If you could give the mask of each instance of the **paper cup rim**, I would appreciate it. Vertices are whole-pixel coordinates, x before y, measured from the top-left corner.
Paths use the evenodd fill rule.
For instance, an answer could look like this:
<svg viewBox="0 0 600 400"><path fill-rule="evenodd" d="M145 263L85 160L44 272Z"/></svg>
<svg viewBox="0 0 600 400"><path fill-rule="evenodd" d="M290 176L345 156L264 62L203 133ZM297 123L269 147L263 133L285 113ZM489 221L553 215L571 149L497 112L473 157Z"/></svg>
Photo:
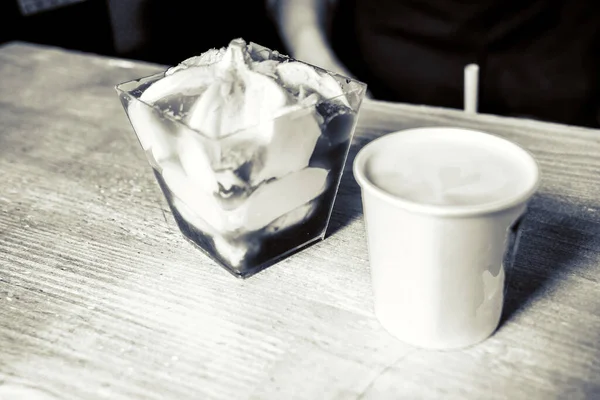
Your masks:
<svg viewBox="0 0 600 400"><path fill-rule="evenodd" d="M538 189L540 182L540 172L538 163L532 154L514 142L493 134L477 130L453 127L425 127L401 130L389 133L375 139L368 143L357 153L353 165L353 174L362 191L375 196L384 201L410 212L435 216L455 217L472 216L497 212L509 209L526 203ZM498 143L514 152L529 166L531 177L531 183L526 190L521 191L510 197L497 201L474 205L434 205L415 202L394 195L380 188L368 179L365 173L365 164L373 154L380 148L402 136L433 134L437 135L442 132L449 134L474 136Z"/></svg>

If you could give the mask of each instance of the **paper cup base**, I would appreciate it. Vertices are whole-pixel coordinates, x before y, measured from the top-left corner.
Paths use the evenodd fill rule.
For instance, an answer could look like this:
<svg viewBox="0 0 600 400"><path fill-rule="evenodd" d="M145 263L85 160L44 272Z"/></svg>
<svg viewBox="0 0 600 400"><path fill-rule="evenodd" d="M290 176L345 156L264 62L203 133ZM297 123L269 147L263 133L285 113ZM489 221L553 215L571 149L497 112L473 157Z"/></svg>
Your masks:
<svg viewBox="0 0 600 400"><path fill-rule="evenodd" d="M466 348L480 343L486 340L496 332L498 325L492 326L480 331L475 334L466 336L460 339L454 339L449 341L442 338L426 337L422 335L417 335L413 332L403 329L402 324L403 322L401 318L387 316L383 314L376 308L374 311L376 318L381 325L390 335L404 343L414 347L430 350L454 350Z"/></svg>

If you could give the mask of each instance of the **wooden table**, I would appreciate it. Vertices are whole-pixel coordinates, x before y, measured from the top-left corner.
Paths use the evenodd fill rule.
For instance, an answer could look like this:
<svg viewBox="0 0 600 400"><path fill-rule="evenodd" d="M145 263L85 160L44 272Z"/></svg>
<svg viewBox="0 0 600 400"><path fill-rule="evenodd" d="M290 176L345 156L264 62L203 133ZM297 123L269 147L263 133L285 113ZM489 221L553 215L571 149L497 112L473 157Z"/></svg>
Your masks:
<svg viewBox="0 0 600 400"><path fill-rule="evenodd" d="M505 399L600 399L600 132L576 127L483 115L468 116L458 111L368 101L362 110L357 135L342 183L327 239L244 281L235 278L190 245L162 212L157 184L140 150L113 86L117 83L158 71L159 66L13 42L0 48L0 400L9 399ZM415 349L392 338L374 319L366 246L359 191L349 168L359 146L384 133L411 127L449 125L487 130L513 140L531 151L538 158L543 175L541 188L531 203L508 292L506 315L497 333L479 345L460 351L435 352Z"/></svg>

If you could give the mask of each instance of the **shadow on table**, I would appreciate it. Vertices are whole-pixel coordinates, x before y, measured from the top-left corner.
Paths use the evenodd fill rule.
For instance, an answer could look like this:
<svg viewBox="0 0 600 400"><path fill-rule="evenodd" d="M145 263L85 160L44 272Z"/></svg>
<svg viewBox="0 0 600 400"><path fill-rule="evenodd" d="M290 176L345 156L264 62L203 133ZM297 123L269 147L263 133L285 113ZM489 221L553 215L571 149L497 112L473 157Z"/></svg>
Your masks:
<svg viewBox="0 0 600 400"><path fill-rule="evenodd" d="M502 325L530 305L537 299L549 292L554 284L575 272L585 274L585 260L590 248L596 248L597 244L591 247L591 242L600 240L596 233L600 233L600 220L590 219L589 208L546 195L537 195L532 201L523 221L520 243L516 253L513 266L508 269L506 299L500 325Z"/></svg>

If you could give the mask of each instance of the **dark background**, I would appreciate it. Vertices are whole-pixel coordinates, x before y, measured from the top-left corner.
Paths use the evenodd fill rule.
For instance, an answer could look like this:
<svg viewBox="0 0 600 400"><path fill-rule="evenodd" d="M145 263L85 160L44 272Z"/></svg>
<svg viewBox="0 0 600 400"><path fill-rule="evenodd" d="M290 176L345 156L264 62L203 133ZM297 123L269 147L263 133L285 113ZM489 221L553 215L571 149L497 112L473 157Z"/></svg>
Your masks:
<svg viewBox="0 0 600 400"><path fill-rule="evenodd" d="M16 40L53 45L65 48L113 56L136 59L171 65L191 56L199 54L210 48L225 46L231 39L239 37L284 51L273 23L267 14L264 0L229 1L147 0L89 0L48 9L31 15L23 15L16 0L0 0L0 43ZM46 0L45 3L52 4L52 0Z"/></svg>
<svg viewBox="0 0 600 400"><path fill-rule="evenodd" d="M42 11L31 14L23 13L17 0L0 0L0 44L14 40L53 45L68 49L171 65L215 47L225 47L231 39L240 37L286 53L273 22L266 9L266 0L86 0L64 5L77 0L27 0L29 4L42 5ZM496 71L511 70L515 80L512 86L502 87L504 97L516 104L492 104L486 101L486 92L491 93L498 81L491 79L492 86L485 84L485 73L481 73L480 112L524 117L599 128L597 74L590 70L583 86L568 80L554 79L558 84L551 87L552 93L538 99L517 95L524 84L536 85L540 65L532 55L527 71L518 76L511 64L497 66ZM376 75L360 74L361 68L352 68L351 62L369 63L358 58L354 40L348 38L346 28L336 43L353 43L347 55L337 49L343 60L361 79L368 82L377 99L462 108L462 84L457 81L453 94L454 103L436 103L444 94L441 84L429 84L433 98L424 100L416 95L426 93L418 80L412 78L397 85L400 96L387 98L374 90L377 86ZM407 65L403 59L414 59L413 55L398 57L398 52L384 49L383 53L397 59L398 65L386 63L390 76L379 86L386 88L399 75L395 72ZM555 58L565 60L567 66L578 65L577 53L572 57L567 51L576 48L577 41L565 37L566 49L551 55L551 62ZM565 100L564 93L571 93L570 88L577 88L582 93L588 93L581 87L593 87L595 97L585 98L574 95L575 100L586 104L581 107L577 102ZM423 58L417 73L435 77L439 75L439 63L432 63ZM381 44L374 37L365 41L374 44L366 49L371 50ZM406 42L417 40L417 36L408 36L408 40L400 34L394 34ZM573 78L581 75L571 73L568 67L564 73ZM548 68L557 73L562 72L551 63ZM381 54L366 59L386 59ZM405 26L415 25L414 21L406 20ZM451 78L441 77L442 82L452 82ZM453 76L461 77L462 71L457 70ZM547 62L548 54L540 54ZM598 29L595 23L587 27ZM587 0L586 5L593 4L593 0ZM488 62L488 70L492 70L492 65ZM598 11L597 5L591 8ZM346 4L355 4L349 0Z"/></svg>

